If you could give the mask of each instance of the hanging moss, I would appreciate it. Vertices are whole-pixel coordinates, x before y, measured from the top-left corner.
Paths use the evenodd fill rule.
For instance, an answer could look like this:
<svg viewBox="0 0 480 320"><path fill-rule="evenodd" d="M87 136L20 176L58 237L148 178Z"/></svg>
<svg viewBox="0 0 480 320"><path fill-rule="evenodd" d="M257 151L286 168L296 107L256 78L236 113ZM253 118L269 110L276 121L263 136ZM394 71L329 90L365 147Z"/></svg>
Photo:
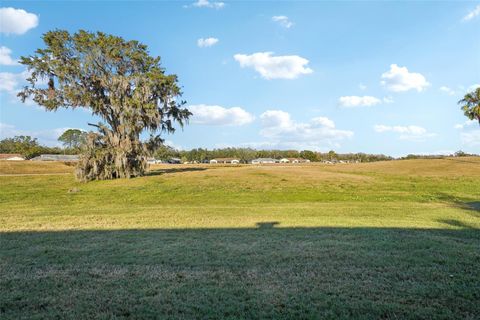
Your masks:
<svg viewBox="0 0 480 320"><path fill-rule="evenodd" d="M77 178L84 181L135 177L144 174L147 166L146 159L150 151L163 142L160 136L162 132L171 133L175 131L174 122L183 127L191 114L184 106L185 101L180 100L181 94L176 75L167 75L161 66L159 57L150 57L146 46L136 41L126 41L122 38L98 32L93 34L82 30L74 34L61 30L47 32L43 37L46 48L37 50L33 56L21 57L20 63L26 65L31 74L27 85L18 95L24 102L28 97L47 110L54 111L60 108L86 108L104 121L97 124L89 124L99 130L89 134L76 171ZM150 132L150 140L144 143L139 139L144 131Z"/></svg>

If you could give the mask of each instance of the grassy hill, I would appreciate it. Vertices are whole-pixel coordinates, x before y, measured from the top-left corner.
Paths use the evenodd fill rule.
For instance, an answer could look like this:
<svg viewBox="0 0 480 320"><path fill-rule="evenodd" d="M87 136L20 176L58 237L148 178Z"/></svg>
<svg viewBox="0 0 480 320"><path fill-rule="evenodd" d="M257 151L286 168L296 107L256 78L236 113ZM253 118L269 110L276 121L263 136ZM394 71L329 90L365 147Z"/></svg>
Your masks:
<svg viewBox="0 0 480 320"><path fill-rule="evenodd" d="M59 163L0 162L0 315L1 319L36 318L313 318L335 319L342 318L402 318L474 319L480 317L480 200L480 158L452 158L439 160L405 160L362 164L245 166L189 165L155 165L148 176L129 180L99 181L83 184L75 181L72 174L73 168Z"/></svg>

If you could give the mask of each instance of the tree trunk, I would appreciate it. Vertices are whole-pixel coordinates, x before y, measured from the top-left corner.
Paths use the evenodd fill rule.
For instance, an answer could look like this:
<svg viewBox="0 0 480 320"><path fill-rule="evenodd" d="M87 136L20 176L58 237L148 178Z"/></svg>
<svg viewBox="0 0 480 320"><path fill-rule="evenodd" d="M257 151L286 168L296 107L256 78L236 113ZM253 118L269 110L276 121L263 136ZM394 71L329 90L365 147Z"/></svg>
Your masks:
<svg viewBox="0 0 480 320"><path fill-rule="evenodd" d="M85 148L77 166L76 173L77 178L82 181L100 180L104 180L122 178L129 178L144 175L147 169L146 151L143 145L138 139L113 133L112 131L108 130L105 135L97 134L93 133L89 134Z"/></svg>

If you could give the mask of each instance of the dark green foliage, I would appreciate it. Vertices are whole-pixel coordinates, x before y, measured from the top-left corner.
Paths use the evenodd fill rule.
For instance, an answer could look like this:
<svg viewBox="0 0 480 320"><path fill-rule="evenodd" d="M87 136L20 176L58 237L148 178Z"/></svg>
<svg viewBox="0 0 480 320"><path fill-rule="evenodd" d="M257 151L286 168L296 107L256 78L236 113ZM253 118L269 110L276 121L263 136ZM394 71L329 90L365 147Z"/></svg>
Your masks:
<svg viewBox="0 0 480 320"><path fill-rule="evenodd" d="M39 155L47 153L50 154L56 154L63 153L62 149L56 148L50 148L39 144L36 138L33 138L29 136L15 136L12 138L6 138L0 141L0 153L16 153L20 154L26 158L26 159L30 159Z"/></svg>
<svg viewBox="0 0 480 320"><path fill-rule="evenodd" d="M465 115L467 117L471 120L476 120L480 123L480 87L478 87L473 91L471 92L466 94L463 99L458 102L461 106L461 108Z"/></svg>
<svg viewBox="0 0 480 320"><path fill-rule="evenodd" d="M74 34L61 30L47 32L43 37L46 48L37 50L33 56L21 57L20 62L28 67L32 75L28 80L29 84L18 95L24 101L29 97L49 111L54 111L60 108L87 108L95 115L103 119L104 123L90 124L98 128L98 133L89 135L77 171L78 178L82 180L125 178L141 175L145 173L147 155L153 148L152 143L161 143L160 132L175 132L174 123L183 126L191 114L187 109L183 108L185 101L176 101L181 94L176 75L167 75L160 64L160 57L151 57L147 50L147 46L136 41L126 41L119 37L98 32L93 34L82 30ZM148 144L140 142L140 135L145 131L150 132L152 138ZM40 85L46 81L47 85Z"/></svg>
<svg viewBox="0 0 480 320"><path fill-rule="evenodd" d="M308 150L305 150L301 152L300 155L301 158L307 159L311 161L318 161L317 154L313 152Z"/></svg>

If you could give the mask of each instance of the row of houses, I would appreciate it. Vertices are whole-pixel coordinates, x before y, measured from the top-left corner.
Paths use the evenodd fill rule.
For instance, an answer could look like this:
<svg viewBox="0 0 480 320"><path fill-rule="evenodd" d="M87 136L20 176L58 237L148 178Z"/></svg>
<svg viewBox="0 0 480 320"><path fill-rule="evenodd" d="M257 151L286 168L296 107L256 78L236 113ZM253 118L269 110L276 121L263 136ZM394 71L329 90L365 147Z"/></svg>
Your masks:
<svg viewBox="0 0 480 320"><path fill-rule="evenodd" d="M307 159L297 158L284 158L280 159L268 158L258 158L250 161L251 164L265 164L286 163L307 163L311 161ZM241 160L234 158L217 158L209 161L209 163L216 164L239 164Z"/></svg>
<svg viewBox="0 0 480 320"><path fill-rule="evenodd" d="M75 162L79 160L79 155L69 155L47 154L43 154L38 156L31 159L33 161L54 161L71 162ZM251 164L264 164L287 163L307 163L311 161L307 159L297 158L284 158L280 159L268 158L258 158L250 161ZM234 158L215 158L215 159L208 160L204 163L217 164L240 164L240 159ZM165 163L176 164L180 164L182 163L181 159L177 158L171 158L166 161L158 160L154 158L148 158L147 160L149 164ZM26 160L23 156L19 154L0 154L0 160L17 161Z"/></svg>

